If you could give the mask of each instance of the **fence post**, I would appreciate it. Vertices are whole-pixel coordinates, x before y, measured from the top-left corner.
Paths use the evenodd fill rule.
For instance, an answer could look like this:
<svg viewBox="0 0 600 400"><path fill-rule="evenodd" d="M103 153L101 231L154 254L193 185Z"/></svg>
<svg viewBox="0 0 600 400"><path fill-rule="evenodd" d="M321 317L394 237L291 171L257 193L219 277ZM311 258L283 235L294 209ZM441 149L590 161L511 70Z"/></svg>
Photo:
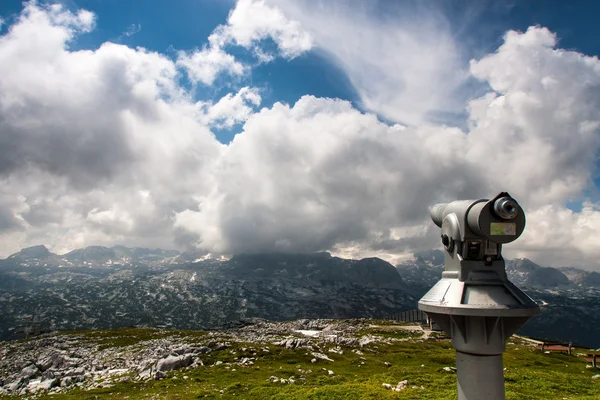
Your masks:
<svg viewBox="0 0 600 400"><path fill-rule="evenodd" d="M572 342L569 342L569 346L567 347L569 347L568 354L571 355L572 353Z"/></svg>

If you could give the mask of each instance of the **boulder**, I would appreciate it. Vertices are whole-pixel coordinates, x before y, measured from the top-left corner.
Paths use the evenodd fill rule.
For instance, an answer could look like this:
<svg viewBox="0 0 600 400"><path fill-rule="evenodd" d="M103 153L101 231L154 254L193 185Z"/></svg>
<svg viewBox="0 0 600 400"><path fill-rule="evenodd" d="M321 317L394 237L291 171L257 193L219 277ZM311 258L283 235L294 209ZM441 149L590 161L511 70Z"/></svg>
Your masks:
<svg viewBox="0 0 600 400"><path fill-rule="evenodd" d="M44 380L38 385L39 390L49 390L54 387L58 385L58 379L54 378L50 379Z"/></svg>
<svg viewBox="0 0 600 400"><path fill-rule="evenodd" d="M63 361L63 357L58 353L55 352L48 355L39 358L36 364L43 372L53 366L57 367L61 366Z"/></svg>
<svg viewBox="0 0 600 400"><path fill-rule="evenodd" d="M27 390L30 392L36 392L41 390L45 390L45 391L49 390L58 384L58 379L54 378L50 379L42 380L38 379L29 381L27 385Z"/></svg>
<svg viewBox="0 0 600 400"><path fill-rule="evenodd" d="M181 368L186 367L192 364L193 358L192 354L186 354L179 356L169 356L165 358L158 361L156 366L156 370L164 372Z"/></svg>
<svg viewBox="0 0 600 400"><path fill-rule="evenodd" d="M31 364L30 365L26 367L21 371L20 376L21 377L25 379L29 379L39 374L39 370L35 365Z"/></svg>
<svg viewBox="0 0 600 400"><path fill-rule="evenodd" d="M83 367L79 367L74 369L68 370L64 373L64 376L70 377L73 376L81 375L85 374L85 368Z"/></svg>
<svg viewBox="0 0 600 400"><path fill-rule="evenodd" d="M395 388L391 389L394 391L401 391L407 388L408 386L408 380L402 380L404 381L400 381Z"/></svg>
<svg viewBox="0 0 600 400"><path fill-rule="evenodd" d="M5 389L13 393L18 391L23 385L23 383L26 381L22 378L19 378L14 381L8 384L5 384Z"/></svg>
<svg viewBox="0 0 600 400"><path fill-rule="evenodd" d="M63 387L67 387L72 385L73 383L73 379L71 376L67 376L61 380L60 386Z"/></svg>

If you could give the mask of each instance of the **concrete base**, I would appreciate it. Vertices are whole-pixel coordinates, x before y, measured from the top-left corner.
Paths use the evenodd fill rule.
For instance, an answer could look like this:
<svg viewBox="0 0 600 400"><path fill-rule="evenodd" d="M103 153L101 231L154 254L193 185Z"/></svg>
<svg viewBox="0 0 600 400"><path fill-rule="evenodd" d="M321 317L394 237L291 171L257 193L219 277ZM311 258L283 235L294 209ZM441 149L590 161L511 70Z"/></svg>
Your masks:
<svg viewBox="0 0 600 400"><path fill-rule="evenodd" d="M505 400L503 366L502 355L489 355L485 356L469 354L456 351L456 360L458 387L458 400Z"/></svg>

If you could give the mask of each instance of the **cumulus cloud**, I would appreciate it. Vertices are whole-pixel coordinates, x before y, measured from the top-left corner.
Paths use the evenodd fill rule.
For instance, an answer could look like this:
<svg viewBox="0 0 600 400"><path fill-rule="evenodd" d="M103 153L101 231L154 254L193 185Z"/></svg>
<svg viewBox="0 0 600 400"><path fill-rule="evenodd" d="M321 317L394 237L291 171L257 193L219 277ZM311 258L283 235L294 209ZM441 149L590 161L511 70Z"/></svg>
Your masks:
<svg viewBox="0 0 600 400"><path fill-rule="evenodd" d="M190 79L194 83L201 82L210 86L220 74L226 73L232 76L240 76L247 72L247 67L226 51L226 46L235 45L250 49L260 62L270 62L277 56L263 49L261 45L265 40L270 39L277 45L278 54L287 59L291 59L296 57L312 48L312 40L310 35L302 29L297 21L289 20L279 8L269 6L262 0L239 0L229 15L227 24L219 25L209 37L209 43L201 49L190 52L180 51L177 64L186 70Z"/></svg>
<svg viewBox="0 0 600 400"><path fill-rule="evenodd" d="M209 102L203 103L197 103L204 112L205 116L204 121L209 125L219 128L231 128L236 124L246 121L254 111L254 107L259 106L261 102L261 97L257 88L244 87L235 94L230 93L221 98L217 103L213 104Z"/></svg>
<svg viewBox="0 0 600 400"><path fill-rule="evenodd" d="M232 76L239 76L244 74L246 67L232 56L219 47L205 47L201 50L190 52L180 51L177 60L177 65L185 69L190 80L194 83L201 82L206 85L212 85L216 78L221 74L225 72Z"/></svg>
<svg viewBox="0 0 600 400"><path fill-rule="evenodd" d="M534 207L550 204L561 204L579 195L591 182L600 143L599 131L600 125L600 64L597 58L585 57L578 53L555 49L556 37L547 28L531 27L525 33L509 32L505 38L505 42L497 52L471 64L471 70L474 76L488 82L494 91L483 98L470 103L470 117L472 128L469 133L468 157L479 160L498 186L509 187L519 196L527 198L527 205Z"/></svg>
<svg viewBox="0 0 600 400"><path fill-rule="evenodd" d="M11 213L16 219L7 219L12 230L2 232L3 253L36 241L67 249L94 242L105 244L117 240L166 245L170 241L173 212L194 208L196 194L211 178L203 175L219 155L222 147L198 117L197 108L176 83L178 72L173 61L159 54L107 42L95 51L70 51L67 46L76 33L87 30L93 21L87 12L74 13L54 6L47 7L28 2L19 19L0 39L0 175L3 181L1 193L3 215Z"/></svg>
<svg viewBox="0 0 600 400"><path fill-rule="evenodd" d="M276 44L281 55L289 59L296 57L312 48L312 39L309 33L303 30L298 21L289 20L279 8L268 5L262 0L239 0L233 10L229 15L227 24L219 26L208 39L211 45L217 47L222 47L231 43L263 53L258 44L265 39L272 39Z"/></svg>
<svg viewBox="0 0 600 400"><path fill-rule="evenodd" d="M527 257L542 261L547 265L558 266L590 266L598 268L591 260L600 258L600 250L597 245L600 238L600 204L585 202L580 213L555 205L546 205L528 212L528 225L517 247L513 252L517 256Z"/></svg>
<svg viewBox="0 0 600 400"><path fill-rule="evenodd" d="M422 199L434 199L441 194L451 197L461 194L475 195L484 182L470 172L469 163L453 157L467 138L457 128L445 128L417 130L383 124L372 115L360 113L345 101L305 96L292 107L279 103L270 109L264 109L249 118L242 134L236 136L220 160L215 172L215 186L198 211L188 211L178 214L176 225L199 234L202 246L213 252L242 251L314 251L328 249L339 243L365 242L372 246L379 246L385 241L401 250L401 243L394 243L396 227L422 223L428 205ZM438 169L438 164L452 167Z"/></svg>
<svg viewBox="0 0 600 400"><path fill-rule="evenodd" d="M24 246L45 243L58 252L93 244L196 248L213 253L329 250L348 256L381 255L391 260L438 245L439 233L429 220L428 207L436 202L496 195L499 190L507 190L522 202L528 213L528 227L523 238L506 247L507 254L529 256L540 262L593 266L598 255L592 244L600 235L600 205L587 202L581 212L573 212L563 206L590 185L598 152L600 63L597 58L556 48L556 37L545 28L533 27L524 33L509 32L497 51L471 63L468 73L490 86L489 93L467 103L468 126L463 129L430 123L405 125L382 123L375 115L358 111L348 101L305 96L292 105L278 103L255 113L261 102L260 92L249 86L211 102L196 102L178 83L181 61L142 49L107 43L94 50L71 51L68 44L76 35L93 28L94 15L28 3L18 21L0 39L0 231L0 251L5 255ZM218 143L209 127L229 127L243 122L243 129L228 146ZM417 53L410 67L414 69L423 61Z"/></svg>

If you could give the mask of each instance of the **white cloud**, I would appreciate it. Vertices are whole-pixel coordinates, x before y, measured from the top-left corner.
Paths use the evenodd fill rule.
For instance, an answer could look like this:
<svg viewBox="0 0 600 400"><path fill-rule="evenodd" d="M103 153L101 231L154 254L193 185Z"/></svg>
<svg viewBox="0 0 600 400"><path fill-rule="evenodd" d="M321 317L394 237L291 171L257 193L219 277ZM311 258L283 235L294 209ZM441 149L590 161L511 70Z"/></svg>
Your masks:
<svg viewBox="0 0 600 400"><path fill-rule="evenodd" d="M278 8L269 6L262 0L239 0L229 15L227 24L218 26L209 37L209 44L201 49L190 52L180 51L177 64L186 70L190 79L194 83L200 82L211 86L220 73L226 73L232 76L240 76L246 72L247 68L233 56L226 52L225 48L230 45L236 45L252 50L259 62L271 62L276 56L261 48L261 42L267 39L272 39L276 44L280 55L288 59L294 58L311 49L312 45L312 40L310 35L302 29L297 21L289 20Z"/></svg>
<svg viewBox="0 0 600 400"><path fill-rule="evenodd" d="M256 88L243 87L235 95L230 93L226 95L215 104L209 103L198 103L204 114L203 120L206 124L214 126L218 128L230 128L239 123L246 121L254 111L252 107L260 106L261 100L261 96Z"/></svg>
<svg viewBox="0 0 600 400"><path fill-rule="evenodd" d="M142 24L131 24L123 34L128 37L132 36L140 32L142 28L141 25Z"/></svg>
<svg viewBox="0 0 600 400"><path fill-rule="evenodd" d="M198 234L204 247L211 252L271 250L310 251L328 249L338 244L363 243L368 247L406 249L401 237L393 236L391 230L400 225L409 226L422 223L429 203L442 193L452 197L464 193L476 194L481 180L469 173L470 165L454 155L466 141L465 135L456 128L445 128L416 130L382 124L372 115L361 114L345 101L305 96L293 107L277 103L272 109L264 109L250 117L241 134L237 135L221 158L215 170L215 187L203 201L198 211L187 210L178 215L176 225ZM443 144L444 138L455 138L453 143ZM447 165L448 168L438 169L437 165Z"/></svg>
<svg viewBox="0 0 600 400"><path fill-rule="evenodd" d="M125 31L114 40L118 43L121 43L124 38L132 37L133 36L140 32L142 28L141 24L137 23L139 24L133 24L129 25Z"/></svg>
<svg viewBox="0 0 600 400"><path fill-rule="evenodd" d="M339 254L384 255L389 259L437 245L439 233L428 218L427 207L439 201L495 195L497 191L508 190L522 202L528 213L528 226L522 239L506 247L508 254L528 255L539 261L597 265L598 254L593 245L600 236L600 205L589 203L579 214L566 209L564 203L580 195L590 183L598 150L600 63L597 58L555 48L556 37L544 28L531 28L525 33L509 32L498 51L470 64L472 75L490 84L491 93L468 103L469 130L431 124L405 126L384 124L373 115L359 112L347 101L304 96L294 105L279 104L253 112L261 104L260 92L248 86L213 103L195 103L178 82L178 63L160 54L106 42L97 50L71 51L68 46L75 36L93 26L93 16L29 4L20 19L0 39L0 178L0 252L4 255L28 245L45 243L58 252L93 244L117 244L165 247L195 245L212 254L264 250L303 251L332 250ZM219 144L207 125L227 127L243 122L243 131L228 145ZM373 75L374 90L391 77Z"/></svg>
<svg viewBox="0 0 600 400"><path fill-rule="evenodd" d="M460 45L455 41L447 20L432 7L426 7L417 2L403 2L401 7L387 7L387 12L382 15L378 2L363 2L357 1L335 2L323 0L269 0L273 4L279 6L285 13L299 22L312 35L315 45L333 62L337 63L346 74L357 92L364 107L393 121L411 125L419 125L429 121L435 122L448 114L457 114L463 111L465 96L460 89L469 76Z"/></svg>
<svg viewBox="0 0 600 400"><path fill-rule="evenodd" d="M556 37L545 28L529 28L526 33L509 32L505 38L505 42L497 52L471 64L471 72L478 78L487 81L495 92L470 103L470 117L472 128L469 134L468 157L479 162L496 185L511 188L518 196L526 198L529 206L536 207L546 204L562 204L577 197L591 182L600 143L600 96L597 91L600 86L600 63L597 58L585 57L578 53L555 49Z"/></svg>
<svg viewBox="0 0 600 400"><path fill-rule="evenodd" d="M208 39L212 46L221 47L231 43L247 48L253 48L261 54L259 42L270 38L275 42L282 56L289 59L296 57L312 48L313 44L310 34L303 30L298 22L287 18L279 8L267 5L264 0L238 0L236 6L229 15L227 24L219 26Z"/></svg>
<svg viewBox="0 0 600 400"><path fill-rule="evenodd" d="M177 60L177 65L185 69L190 80L194 83L202 82L206 85L212 85L219 74L226 72L230 75L235 76L242 76L247 68L241 63L235 59L235 57L227 53L219 47L214 47L205 47L201 50L190 52L180 51Z"/></svg>
<svg viewBox="0 0 600 400"><path fill-rule="evenodd" d="M600 204L585 202L581 212L575 212L558 205L547 205L533 210L527 214L527 228L523 235L511 250L511 255L530 258L548 266L586 266L599 270L597 261L600 256L600 250L597 245L600 238Z"/></svg>
<svg viewBox="0 0 600 400"><path fill-rule="evenodd" d="M29 3L20 19L0 39L0 119L3 125L0 140L0 175L4 179L0 194L0 215L10 215L15 218L0 218L3 254L33 242L43 242L63 250L96 242L104 244L120 241L142 244L169 246L173 239L172 213L197 206L196 195L210 185L210 176L204 175L220 153L222 146L198 118L195 106L177 84L178 73L174 62L159 54L109 43L94 51L70 51L67 44L74 36L73 25L84 12L75 14ZM150 200L141 201L139 191L148 191ZM128 221L117 228L119 221Z"/></svg>

